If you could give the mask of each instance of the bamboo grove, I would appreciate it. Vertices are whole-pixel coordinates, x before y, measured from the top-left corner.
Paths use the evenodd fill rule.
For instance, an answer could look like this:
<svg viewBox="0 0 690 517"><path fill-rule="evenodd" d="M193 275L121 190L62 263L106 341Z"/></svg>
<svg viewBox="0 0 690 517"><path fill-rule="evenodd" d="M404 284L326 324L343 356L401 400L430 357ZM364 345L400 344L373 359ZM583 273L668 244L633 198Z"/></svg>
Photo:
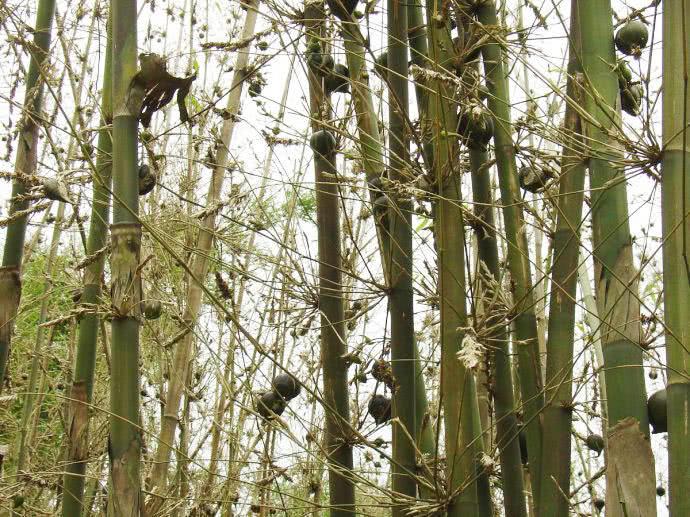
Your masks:
<svg viewBox="0 0 690 517"><path fill-rule="evenodd" d="M10 0L0 3L0 247L0 515L225 516L256 515L524 517L690 515L690 135L690 0L303 0Z"/></svg>

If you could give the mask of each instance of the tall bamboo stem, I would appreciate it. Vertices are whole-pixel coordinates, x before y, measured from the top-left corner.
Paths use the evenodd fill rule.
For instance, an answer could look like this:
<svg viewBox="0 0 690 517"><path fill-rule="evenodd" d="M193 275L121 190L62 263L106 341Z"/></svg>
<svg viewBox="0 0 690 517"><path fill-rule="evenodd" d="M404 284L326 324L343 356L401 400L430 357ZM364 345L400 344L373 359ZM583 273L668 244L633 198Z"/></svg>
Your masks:
<svg viewBox="0 0 690 517"><path fill-rule="evenodd" d="M487 86L489 91L488 106L494 118L494 142L507 244L508 268L510 272L514 309L515 342L518 353L520 383L529 455L529 470L534 493L539 494L541 478L540 473L542 432L540 414L543 404L543 394L541 388L541 368L538 349L538 336L527 239L524 229L525 223L521 205L522 201L519 188L514 146L512 138L511 109L509 97L508 78L504 62L504 30L498 23L495 0L490 0L483 3L478 9L477 17L490 41L481 47Z"/></svg>
<svg viewBox="0 0 690 517"><path fill-rule="evenodd" d="M139 408L139 327L141 292L141 281L139 268L141 237L141 228L138 218L139 201L137 151L139 107L128 101L133 79L137 73L137 0L114 0L111 5L112 27L113 147L112 151L113 183L113 223L111 227L112 323L112 363L110 404L111 408L109 446L110 468L109 513L120 516L139 516L141 509L141 485L140 480L141 436Z"/></svg>
<svg viewBox="0 0 690 517"><path fill-rule="evenodd" d="M79 322L78 345L74 374L70 395L67 465L64 479L62 516L66 517L77 515L83 510L83 494L88 452L88 407L92 398L100 317L94 312L88 312L82 316ZM112 149L111 131L112 115L112 88L111 71L112 65L111 30L109 25L103 76L103 86L101 102L101 120L97 148L96 169L93 174L93 192L92 209L86 253L90 256L98 254L93 262L86 267L84 274L84 284L80 303L95 310L100 300L102 280L105 258L104 248L106 244L109 212L112 165L111 153Z"/></svg>
<svg viewBox="0 0 690 517"><path fill-rule="evenodd" d="M2 392L15 320L21 298L21 269L28 216L11 217L15 214L29 208L29 199L24 196L28 193L28 180L34 176L36 169L41 112L43 104L43 83L42 68L48 58L52 32L52 26L55 10L55 0L41 0L38 5L33 43L29 45L30 63L25 82L26 86L21 125L15 162L15 178L13 182L9 215L12 220L7 229L2 264L0 268L0 393Z"/></svg>
<svg viewBox="0 0 690 517"><path fill-rule="evenodd" d="M412 207L411 200L403 194L388 192L391 203L388 211L391 238L390 253L390 281L391 349L392 369L396 382L392 406L393 416L399 419L393 424L392 463L392 489L398 499L391 510L394 517L404 515L406 506L416 499L415 465L416 421L416 391L413 293L412 289L413 257L411 218ZM387 26L389 102L389 174L391 181L403 184L409 180L408 78L407 5L397 0L387 0Z"/></svg>
<svg viewBox="0 0 690 517"><path fill-rule="evenodd" d="M688 123L690 112L690 94L688 87L690 72L690 0L679 0L664 3L663 24L663 172L662 195L664 245L663 250L664 296L668 384L667 388L669 443L670 513L675 516L690 515L690 304L690 261L688 257L688 236L690 232L688 213L690 206L690 138L688 134Z"/></svg>
<svg viewBox="0 0 690 517"><path fill-rule="evenodd" d="M582 0L577 3L577 15L583 36L581 60L585 76L585 106L588 116L583 127L589 162L592 209L592 223L595 266L595 285L604 358L608 403L607 480L607 515L622 515L628 506L639 507L643 514L654 514L656 510L654 462L648 437L649 432L641 342L640 309L638 286L638 273L634 264L628 212L626 183L623 166L624 153L615 138L621 122L618 78L616 68L610 0ZM633 478L624 473L630 459L635 459L637 475Z"/></svg>
<svg viewBox="0 0 690 517"><path fill-rule="evenodd" d="M569 493L570 483L572 412L573 406L572 385L573 381L575 316L579 253L579 235L582 222L582 208L584 193L585 165L582 159L582 130L578 112L579 106L573 103L582 103L581 90L577 84L581 70L578 58L580 45L580 37L576 4L573 0L571 11L569 63L566 93L567 99L564 128L559 193L556 200L557 216L554 243L548 329L546 376L546 400L544 412L544 430L543 439L544 449L553 452L543 455L541 493L534 496L540 498L538 506L543 515L567 517L570 510L569 500L563 495Z"/></svg>
<svg viewBox="0 0 690 517"><path fill-rule="evenodd" d="M456 133L457 117L451 102L454 96L453 88L446 81L432 80L428 86L434 91L427 99L429 131L433 144L431 162L433 178L438 187L438 195L434 207L434 224L438 262L438 289L440 301L441 365L441 396L443 408L449 500L448 515L479 515L480 508L476 477L475 447L482 442L481 430L475 427L476 388L474 375L456 356L461 349L464 335L462 328L467 327L465 261L465 240L463 216L460 204L460 172L456 160L458 149L457 139L450 136ZM447 20L441 27L434 21L427 29L430 68L437 74L449 74L453 67L453 46ZM441 2L428 2L426 18L435 21L443 7Z"/></svg>

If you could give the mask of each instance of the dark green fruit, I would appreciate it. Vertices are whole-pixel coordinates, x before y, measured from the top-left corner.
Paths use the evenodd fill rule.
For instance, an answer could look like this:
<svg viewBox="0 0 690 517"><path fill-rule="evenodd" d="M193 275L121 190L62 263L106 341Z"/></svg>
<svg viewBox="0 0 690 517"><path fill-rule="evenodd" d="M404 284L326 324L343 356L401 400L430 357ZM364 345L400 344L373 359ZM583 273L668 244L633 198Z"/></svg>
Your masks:
<svg viewBox="0 0 690 517"><path fill-rule="evenodd" d="M463 41L458 35L452 39L456 57L453 60L453 65L456 71L460 73L466 64L476 61L480 55L481 47L473 42Z"/></svg>
<svg viewBox="0 0 690 517"><path fill-rule="evenodd" d="M261 395L257 402L256 407L258 413L267 420L269 420L281 415L284 411L287 405L285 400L278 394L273 391L267 391Z"/></svg>
<svg viewBox="0 0 690 517"><path fill-rule="evenodd" d="M603 437L597 434L591 434L587 436L585 442L588 448L593 451L600 455L604 448L604 441Z"/></svg>
<svg viewBox="0 0 690 517"><path fill-rule="evenodd" d="M524 166L520 168L518 175L521 188L529 192L536 193L543 190L548 180L548 176L540 171L535 171L531 166Z"/></svg>
<svg viewBox="0 0 690 517"><path fill-rule="evenodd" d="M25 497L22 495L15 495L13 498L13 508L17 508L22 507L25 501Z"/></svg>
<svg viewBox="0 0 690 517"><path fill-rule="evenodd" d="M332 72L325 77L325 91L327 95L334 93L349 93L349 68L342 64L335 64Z"/></svg>
<svg viewBox="0 0 690 517"><path fill-rule="evenodd" d="M369 414L373 417L376 424L379 425L388 421L391 417L391 400L383 395L374 395L369 402L368 407Z"/></svg>
<svg viewBox="0 0 690 517"><path fill-rule="evenodd" d="M638 83L638 84L629 85L629 87L621 90L621 109L632 116L637 116L640 111L641 103L644 93L642 85Z"/></svg>
<svg viewBox="0 0 690 517"><path fill-rule="evenodd" d="M157 319L161 316L162 312L162 305L160 301L156 300L148 300L143 302L142 310L144 317L148 320L153 320Z"/></svg>
<svg viewBox="0 0 690 517"><path fill-rule="evenodd" d="M373 206L373 211L377 221L384 226L387 226L388 222L388 210L391 205L391 200L387 195L383 194L375 199Z"/></svg>
<svg viewBox="0 0 690 517"><path fill-rule="evenodd" d="M493 118L489 112L481 106L476 106L461 113L458 120L458 132L463 138L468 147L474 149L484 149L490 141L494 134L494 127Z"/></svg>
<svg viewBox="0 0 690 517"><path fill-rule="evenodd" d="M300 384L295 377L287 373L282 373L276 376L275 376L272 382L273 390L283 398L288 401L298 396L301 390Z"/></svg>
<svg viewBox="0 0 690 517"><path fill-rule="evenodd" d="M248 93L250 97L254 98L258 96L262 93L263 86L260 81L255 81L250 83L248 89Z"/></svg>
<svg viewBox="0 0 690 517"><path fill-rule="evenodd" d="M600 498L597 498L593 500L593 504L597 511L599 512L603 509L605 505L605 501L604 500Z"/></svg>
<svg viewBox="0 0 690 517"><path fill-rule="evenodd" d="M326 76L333 72L334 66L334 62L333 57L329 54L325 54L318 50L316 51L309 51L307 55L307 64L314 74L321 76Z"/></svg>
<svg viewBox="0 0 690 517"><path fill-rule="evenodd" d="M155 174L151 171L150 167L146 164L141 164L138 169L138 187L139 195L145 195L151 192L157 183L157 179Z"/></svg>
<svg viewBox="0 0 690 517"><path fill-rule="evenodd" d="M618 50L624 54L639 57L642 49L646 47L649 37L649 32L646 25L639 20L631 20L621 27L616 34L615 39L615 44Z"/></svg>
<svg viewBox="0 0 690 517"><path fill-rule="evenodd" d="M317 157L327 157L336 150L336 141L332 133L326 130L320 130L313 133L310 138L310 147Z"/></svg>
<svg viewBox="0 0 690 517"><path fill-rule="evenodd" d="M656 392L650 396L647 403L649 420L652 427L652 433L655 434L667 432L667 393L665 388Z"/></svg>
<svg viewBox="0 0 690 517"><path fill-rule="evenodd" d="M388 70L388 52L384 51L376 57L374 67L375 72L383 79L387 78Z"/></svg>
<svg viewBox="0 0 690 517"><path fill-rule="evenodd" d="M624 60L619 60L616 67L616 71L618 78L619 84L619 88L623 89L627 88L632 81L633 77L632 73L626 61Z"/></svg>
<svg viewBox="0 0 690 517"><path fill-rule="evenodd" d="M368 183L371 190L375 192L383 192L383 181L381 177L375 177Z"/></svg>
<svg viewBox="0 0 690 517"><path fill-rule="evenodd" d="M81 299L83 294L83 290L81 288L77 288L72 291L72 300L75 304L79 303Z"/></svg>
<svg viewBox="0 0 690 517"><path fill-rule="evenodd" d="M330 9L332 14L342 20L344 19L347 20L352 14L357 6L358 0L327 0L327 4Z"/></svg>
<svg viewBox="0 0 690 517"><path fill-rule="evenodd" d="M65 202L70 203L70 196L65 183L54 178L47 178L42 180L42 184L44 196L48 199L55 201Z"/></svg>

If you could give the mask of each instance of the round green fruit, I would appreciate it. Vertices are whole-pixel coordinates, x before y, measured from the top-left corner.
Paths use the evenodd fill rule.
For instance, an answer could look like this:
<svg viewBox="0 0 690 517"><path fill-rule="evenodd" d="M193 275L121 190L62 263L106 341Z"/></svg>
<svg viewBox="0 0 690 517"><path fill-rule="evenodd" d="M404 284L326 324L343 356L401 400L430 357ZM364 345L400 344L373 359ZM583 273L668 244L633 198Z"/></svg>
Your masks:
<svg viewBox="0 0 690 517"><path fill-rule="evenodd" d="M287 407L285 400L278 394L273 391L267 391L260 396L257 402L256 407L257 411L264 419L269 420L281 415Z"/></svg>
<svg viewBox="0 0 690 517"><path fill-rule="evenodd" d="M369 402L368 409L369 414L373 417L376 424L379 425L391 420L391 399L383 395L378 394L373 396Z"/></svg>
<svg viewBox="0 0 690 517"><path fill-rule="evenodd" d="M665 388L656 392L649 397L647 404L649 421L652 427L652 433L655 434L667 432L667 393Z"/></svg>
<svg viewBox="0 0 690 517"><path fill-rule="evenodd" d="M284 399L288 401L298 396L301 390L300 384L295 377L287 373L282 373L273 378L272 382L273 390Z"/></svg>
<svg viewBox="0 0 690 517"><path fill-rule="evenodd" d="M162 303L158 300L148 300L143 303L142 311L146 320L153 320L157 319L161 316L162 312Z"/></svg>
<svg viewBox="0 0 690 517"><path fill-rule="evenodd" d="M310 138L310 146L313 152L321 157L326 157L335 151L336 147L336 141L332 133L326 130L320 130L313 133Z"/></svg>
<svg viewBox="0 0 690 517"><path fill-rule="evenodd" d="M494 127L493 118L489 112L481 106L476 106L461 113L458 120L458 132L464 139L467 146L473 149L482 149L486 147L494 135Z"/></svg>
<svg viewBox="0 0 690 517"><path fill-rule="evenodd" d="M640 83L631 85L627 88L621 90L621 109L632 116L636 116L640 113L641 103L644 93L642 85Z"/></svg>
<svg viewBox="0 0 690 517"><path fill-rule="evenodd" d="M630 20L619 29L615 37L615 44L618 50L624 54L637 57L641 56L641 50L645 48L648 42L649 36L649 32L646 25L639 20Z"/></svg>

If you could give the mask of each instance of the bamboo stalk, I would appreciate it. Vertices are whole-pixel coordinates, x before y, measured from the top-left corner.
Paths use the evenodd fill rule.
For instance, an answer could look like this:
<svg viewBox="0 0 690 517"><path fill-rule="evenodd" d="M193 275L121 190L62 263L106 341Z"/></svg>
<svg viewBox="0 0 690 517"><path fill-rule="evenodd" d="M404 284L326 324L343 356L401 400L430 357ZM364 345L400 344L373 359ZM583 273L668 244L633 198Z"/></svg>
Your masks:
<svg viewBox="0 0 690 517"><path fill-rule="evenodd" d="M488 105L494 119L494 142L507 246L507 260L513 289L515 341L518 354L520 384L529 455L529 471L534 494L539 494L541 479L540 472L542 431L540 417L543 401L541 368L538 350L538 336L528 248L524 224L512 132L508 82L504 62L504 41L503 30L498 23L495 0L488 0L478 7L477 17L489 39L481 49L489 94Z"/></svg>
<svg viewBox="0 0 690 517"><path fill-rule="evenodd" d="M687 215L690 204L690 189L687 183L690 176L690 138L687 133L690 110L690 95L688 88L690 68L690 0L664 3L663 20L663 146L662 178L664 303L668 383L667 387L669 444L668 461L670 484L670 515L690 515L690 424L690 337L690 268L687 243L690 227Z"/></svg>
<svg viewBox="0 0 690 517"><path fill-rule="evenodd" d="M29 209L29 199L24 196L28 193L28 185L25 178L30 178L35 175L36 169L41 112L43 104L43 78L42 69L49 55L56 0L39 0L33 42L27 45L31 57L25 83L26 87L22 118L14 169L15 177L13 182L9 215L12 220L7 229L2 264L0 268L0 393L2 392L15 320L21 298L21 268L28 218L27 214L13 219L12 215Z"/></svg>
<svg viewBox="0 0 690 517"><path fill-rule="evenodd" d="M416 395L414 313L412 284L413 264L411 201L405 194L390 191L388 195L391 202L388 211L390 234L390 272L389 295L391 322L391 365L396 384L393 394L392 411L395 420L392 430L392 462L391 467L392 489L398 499L393 502L392 516L404 516L406 507L416 499L416 483L414 475L416 462L415 452L416 434ZM388 144L389 154L389 176L392 181L401 185L409 181L408 88L407 5L396 0L387 0L387 25L389 104Z"/></svg>
<svg viewBox="0 0 690 517"><path fill-rule="evenodd" d="M457 356L462 347L464 335L463 329L467 327L465 263L465 241L463 216L460 204L460 172L455 161L458 150L457 139L450 136L456 133L457 116L449 101L454 97L452 87L446 82L434 78L429 85L435 94L428 96L427 104L430 133L433 142L432 169L433 178L438 186L438 197L435 201L434 224L438 262L438 288L440 301L441 351L441 397L443 408L449 501L448 515L480 515L480 504L476 476L475 452L477 444L482 444L481 429L475 427L474 409L476 404L476 389L474 375ZM453 49L447 19L440 28L435 20L443 8L440 2L428 2L427 7L427 19L435 21L428 27L429 64L434 72L448 74L452 67Z"/></svg>
<svg viewBox="0 0 690 517"><path fill-rule="evenodd" d="M544 430L543 439L544 449L553 452L543 455L541 493L534 495L539 498L538 506L543 515L568 517L570 510L570 501L563 495L569 493L571 464L571 432L573 403L572 386L573 380L575 316L579 253L579 235L582 222L582 210L584 191L585 165L581 156L582 144L582 128L578 113L579 106L573 104L582 102L581 88L577 84L582 71L578 58L580 51L580 37L576 1L572 1L569 40L570 45L566 96L567 100L565 117L560 175L559 195L555 200L557 216L551 272L551 287L548 326L546 377L546 401L544 411Z"/></svg>
<svg viewBox="0 0 690 517"><path fill-rule="evenodd" d="M582 40L582 65L585 75L585 106L588 117L583 127L589 160L596 290L604 361L608 403L607 480L607 515L620 515L631 505L640 508L643 514L655 514L656 508L654 462L648 437L649 433L641 338L638 274L634 265L628 213L626 183L622 163L624 155L614 136L620 126L620 110L619 89L613 40L610 0L582 0L576 4L581 34L588 34ZM630 459L635 459L637 475L633 478L619 472Z"/></svg>
<svg viewBox="0 0 690 517"><path fill-rule="evenodd" d="M496 329L487 337L490 344L493 369L492 375L494 383L493 394L496 424L496 442L499 449L506 516L526 516L524 490L518 436L517 416L515 410L515 405L507 327L499 320L503 316L499 314L495 316L487 316L487 327ZM472 175L472 189L475 206L474 213L477 220L475 230L477 237L479 260L478 272L483 272L482 264L491 276L493 282L498 286L502 277L499 263L490 179L490 171L487 167L488 153L481 150L470 150L470 167ZM482 277L477 289L486 290L482 284L488 280ZM490 306L483 310L492 311Z"/></svg>
<svg viewBox="0 0 690 517"><path fill-rule="evenodd" d="M344 31L343 36L350 76L351 91L357 119L359 138L358 143L363 160L363 164L368 182L386 175L381 138L371 93L365 68L363 38L354 22L343 23ZM415 340L416 412L416 433L419 451L426 456L431 456L435 453L433 430L426 424L427 406L426 390L417 345ZM387 284L390 280L390 234L382 225L376 224L381 259ZM370 189L369 196L372 204L378 194ZM426 36L422 34L424 40L426 44Z"/></svg>
<svg viewBox="0 0 690 517"><path fill-rule="evenodd" d="M83 495L88 453L88 407L92 399L100 317L94 313L87 313L82 316L79 322L77 358L74 369L74 375L69 397L69 412L67 465L64 480L62 513L63 517L77 515L83 510ZM98 257L86 267L84 274L84 283L80 304L97 306L100 299L105 256L101 251L106 245L109 214L112 164L111 152L112 148L111 132L112 114L112 83L111 79L112 57L110 31L109 26L104 67L101 106L101 121L97 149L96 169L93 174L93 195L89 234L87 243L86 254L91 255L99 253Z"/></svg>
<svg viewBox="0 0 690 517"><path fill-rule="evenodd" d="M113 196L115 201L113 208L111 267L112 283L111 291L113 318L111 323L112 335L111 351L112 355L110 435L109 439L110 481L108 512L120 516L139 516L142 504L140 476L141 442L139 391L139 319L141 315L141 281L139 268L141 237L141 229L138 217L139 206L137 152L139 106L134 106L128 101L134 77L137 73L137 50L136 9L137 0L116 0L111 4L112 28L112 52L113 58L112 77L113 123L112 138Z"/></svg>
<svg viewBox="0 0 690 517"><path fill-rule="evenodd" d="M311 145L314 158L318 244L319 310L321 317L320 347L323 370L323 396L326 425L324 440L324 449L329 471L329 514L335 516L355 515L355 486L353 476L353 446L348 438L350 422L347 370L348 366L343 358L347 351L343 294L340 213L341 194L337 183L336 148L328 140L333 138L328 130L331 114L329 94L324 90L322 79L311 71L309 77L310 108L312 136ZM327 53L327 46L323 43L325 15L323 1L306 1L305 6L305 19L309 20L307 30L307 45L318 45Z"/></svg>

